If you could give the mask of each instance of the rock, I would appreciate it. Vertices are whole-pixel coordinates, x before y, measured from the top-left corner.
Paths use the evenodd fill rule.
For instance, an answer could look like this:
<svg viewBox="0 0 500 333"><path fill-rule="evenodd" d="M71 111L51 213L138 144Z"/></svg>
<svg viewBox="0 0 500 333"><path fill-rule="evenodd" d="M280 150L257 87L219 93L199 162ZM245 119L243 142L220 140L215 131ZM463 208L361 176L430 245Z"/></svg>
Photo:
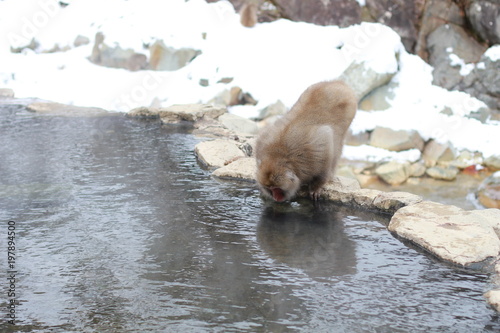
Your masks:
<svg viewBox="0 0 500 333"><path fill-rule="evenodd" d="M0 98L14 98L15 96L15 94L13 90L8 88L1 88L0 91Z"/></svg>
<svg viewBox="0 0 500 333"><path fill-rule="evenodd" d="M372 205L380 211L392 214L397 211L401 208L407 206L417 204L423 200L421 196L420 196L405 192L382 192L374 198Z"/></svg>
<svg viewBox="0 0 500 333"><path fill-rule="evenodd" d="M471 73L465 77L457 87L457 89L468 93L482 101L490 108L496 110L500 110L500 59L498 55L500 51L500 45L495 45L487 50L480 59L480 62L475 65Z"/></svg>
<svg viewBox="0 0 500 333"><path fill-rule="evenodd" d="M481 56L485 52L486 48L468 35L464 29L453 24L447 24L441 26L429 34L427 41L427 47L429 54L429 63L434 67L433 76L433 83L447 89L451 89L459 85L463 78L460 72L460 67L453 66L450 54L455 55L466 63L478 62Z"/></svg>
<svg viewBox="0 0 500 333"><path fill-rule="evenodd" d="M90 44L90 39L88 37L80 35L78 35L75 39L73 43L74 46L77 47L85 45Z"/></svg>
<svg viewBox="0 0 500 333"><path fill-rule="evenodd" d="M426 201L400 208L393 216L388 227L389 231L394 232L401 238L409 240L443 260L465 266L475 263L479 263L485 260L496 257L500 251L500 241L493 228L489 225L486 217L473 211L468 212L457 207Z"/></svg>
<svg viewBox="0 0 500 333"><path fill-rule="evenodd" d="M95 107L82 107L62 104L58 103L50 102L36 102L30 104L26 107L28 111L37 113L42 114L73 117L98 116L109 115L114 114L103 109Z"/></svg>
<svg viewBox="0 0 500 333"><path fill-rule="evenodd" d="M269 117L278 116L284 115L288 110L281 100L279 100L274 103L266 107L260 111L259 119L265 119Z"/></svg>
<svg viewBox="0 0 500 333"><path fill-rule="evenodd" d="M409 131L403 130L395 130L387 128L377 126L371 134L370 141L370 145L373 146L393 151L401 151L416 148L422 151L424 147L424 141L418 133L417 131L413 130Z"/></svg>
<svg viewBox="0 0 500 333"><path fill-rule="evenodd" d="M481 0L477 1L471 1L466 11L470 23L475 32L485 41L490 45L496 44L500 44L500 3L497 1L490 1Z"/></svg>
<svg viewBox="0 0 500 333"><path fill-rule="evenodd" d="M332 181L328 182L323 188L322 196L330 200L335 202L348 203L353 203L353 197L355 192L360 189L360 185L356 179L348 178L339 176L335 176Z"/></svg>
<svg viewBox="0 0 500 333"><path fill-rule="evenodd" d="M147 58L145 54L137 53L131 49L123 49L118 45L111 47L104 43L105 36L102 33L98 32L95 37L95 41L92 53L90 57L90 61L98 65L115 68L124 68L133 71L147 68Z"/></svg>
<svg viewBox="0 0 500 333"><path fill-rule="evenodd" d="M423 154L423 159L427 167L431 167L435 165L439 162L451 161L455 159L457 154L453 146L449 143L440 143L436 140L432 140L427 143L424 149Z"/></svg>
<svg viewBox="0 0 500 333"><path fill-rule="evenodd" d="M415 53L419 55L424 60L428 61L427 40L428 35L440 26L444 24L453 24L459 26L463 26L465 23L464 16L459 6L452 0L426 0L420 23L420 29L418 33L418 38Z"/></svg>
<svg viewBox="0 0 500 333"><path fill-rule="evenodd" d="M127 117L137 118L150 119L156 119L160 118L159 112L159 108L142 107L138 107L131 110L127 113L126 114Z"/></svg>
<svg viewBox="0 0 500 333"><path fill-rule="evenodd" d="M209 167L217 167L219 168L224 166L237 158L241 158L245 156L244 152L240 150L237 143L233 141L222 139L216 139L216 140L200 142L195 147L195 153L200 161L205 165Z"/></svg>
<svg viewBox="0 0 500 333"><path fill-rule="evenodd" d="M226 107L216 106L211 105L207 104L180 104L178 105L174 105L164 108L159 108L158 111L160 117L163 123L177 123L181 121L188 121L193 122L203 117L210 118L216 118L227 112Z"/></svg>
<svg viewBox="0 0 500 333"><path fill-rule="evenodd" d="M493 170L500 170L500 155L492 155L484 160L484 164L489 168Z"/></svg>
<svg viewBox="0 0 500 333"><path fill-rule="evenodd" d="M410 164L407 162L390 161L392 162L385 163L376 168L375 172L382 180L391 185L399 185L405 182L409 178L410 174Z"/></svg>
<svg viewBox="0 0 500 333"><path fill-rule="evenodd" d="M336 176L340 176L348 178L357 179L356 175L352 169L349 165L341 165L336 168L335 173Z"/></svg>
<svg viewBox="0 0 500 333"><path fill-rule="evenodd" d="M388 83L396 73L396 71L392 72L387 72L381 73L374 70L367 64L364 62L353 61L349 66L342 74L339 79L343 80L345 82L354 90L358 100L360 100L375 89Z"/></svg>
<svg viewBox="0 0 500 333"><path fill-rule="evenodd" d="M426 168L424 164L420 162L416 162L416 163L411 164L410 169L410 177L420 177L424 175L426 171Z"/></svg>
<svg viewBox="0 0 500 333"><path fill-rule="evenodd" d="M452 166L446 167L439 166L436 166L429 168L426 170L426 174L431 177L435 179L453 181L451 180L455 180L458 174L459 170L458 168Z"/></svg>
<svg viewBox="0 0 500 333"><path fill-rule="evenodd" d="M349 128L345 139L345 143L346 145L355 146L359 146L368 144L370 140L370 133L366 131L360 132L359 132L355 134L351 131L353 130Z"/></svg>
<svg viewBox="0 0 500 333"><path fill-rule="evenodd" d="M252 157L255 150L256 138L257 137L253 137L240 144L239 147L248 157Z"/></svg>
<svg viewBox="0 0 500 333"><path fill-rule="evenodd" d="M353 194L353 199L356 204L361 207L367 209L374 209L375 207L373 203L376 197L383 193L383 192L378 190L372 189L362 189L355 191Z"/></svg>
<svg viewBox="0 0 500 333"><path fill-rule="evenodd" d="M226 138L230 138L236 140L237 138L235 134L231 131L223 126L220 122L214 119L210 118L201 118L193 124L194 129L192 134L196 136L210 138L219 138L221 137Z"/></svg>
<svg viewBox="0 0 500 333"><path fill-rule="evenodd" d="M165 45L162 40L158 40L153 44L149 47L150 57L150 69L157 70L174 71L179 69L185 66L193 60L197 56L201 54L200 50L189 48L184 48L176 49Z"/></svg>
<svg viewBox="0 0 500 333"><path fill-rule="evenodd" d="M499 209L491 208L492 209L487 209L473 210L472 212L481 216L484 218L484 223L487 225L492 227L497 235L498 236L500 237L500 211ZM500 270L500 262L497 262L497 274L498 272L500 274L499 268Z"/></svg>
<svg viewBox="0 0 500 333"><path fill-rule="evenodd" d="M400 36L405 47L408 52L413 53L417 40L420 14L423 9L419 1L386 0L385 0L366 0L366 6L371 16L376 22L384 24L395 30Z"/></svg>
<svg viewBox="0 0 500 333"><path fill-rule="evenodd" d="M359 106L359 110L370 111L382 111L387 109L391 107L389 100L393 100L395 96L393 90L397 83L388 82L390 83L382 86L375 89L367 95L360 101Z"/></svg>
<svg viewBox="0 0 500 333"><path fill-rule="evenodd" d="M484 296L489 304L497 311L500 312L500 289L493 289L495 290L491 290L485 293Z"/></svg>
<svg viewBox="0 0 500 333"><path fill-rule="evenodd" d="M233 114L225 113L218 118L219 122L225 127L237 133L245 135L253 135L257 134L258 130L257 124L253 121L243 117L239 116Z"/></svg>
<svg viewBox="0 0 500 333"><path fill-rule="evenodd" d="M277 7L281 17L296 21L302 21L312 23L319 25L336 25L342 27L346 27L361 22L361 8L357 1L347 0L331 0L327 1L321 0L276 0L271 2Z"/></svg>
<svg viewBox="0 0 500 333"><path fill-rule="evenodd" d="M230 90L226 89L219 93L213 98L208 102L209 104L225 106L229 106L230 105L231 97Z"/></svg>
<svg viewBox="0 0 500 333"><path fill-rule="evenodd" d="M473 153L467 150L464 150L460 152L455 160L450 162L450 165L456 167L460 169L465 169L471 166L477 165L483 163L483 159L481 153L475 152L477 153Z"/></svg>
<svg viewBox="0 0 500 333"><path fill-rule="evenodd" d="M477 194L477 198L481 205L488 208L495 208L500 209L500 171L498 171L493 174L485 179L479 187Z"/></svg>
<svg viewBox="0 0 500 333"><path fill-rule="evenodd" d="M379 179L377 175L367 174L360 174L356 175L356 179L357 179L361 187L363 188L375 183L378 182L378 178Z"/></svg>
<svg viewBox="0 0 500 333"><path fill-rule="evenodd" d="M216 169L211 175L221 178L233 178L252 181L255 181L255 176L257 168L255 158L246 157L238 159L231 163L226 166Z"/></svg>

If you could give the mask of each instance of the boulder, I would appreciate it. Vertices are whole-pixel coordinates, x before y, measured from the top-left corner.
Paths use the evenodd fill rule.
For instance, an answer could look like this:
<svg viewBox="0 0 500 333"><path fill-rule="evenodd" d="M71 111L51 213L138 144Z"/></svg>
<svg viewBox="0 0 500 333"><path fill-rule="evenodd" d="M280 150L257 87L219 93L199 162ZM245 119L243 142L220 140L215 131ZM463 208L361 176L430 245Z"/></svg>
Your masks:
<svg viewBox="0 0 500 333"><path fill-rule="evenodd" d="M346 27L361 22L361 7L357 1L349 0L331 0L327 1L321 0L274 0L272 2L277 8L282 17L295 21L302 21L312 23L319 25L336 25L342 27Z"/></svg>
<svg viewBox="0 0 500 333"><path fill-rule="evenodd" d="M453 24L459 26L463 26L465 23L464 16L459 6L452 0L426 0L424 6L420 22L420 28L418 34L418 38L415 53L428 62L427 39L428 35L439 27L445 24Z"/></svg>
<svg viewBox="0 0 500 333"><path fill-rule="evenodd" d="M367 145L370 141L370 133L366 131L355 133L353 133L351 128L349 128L347 134L346 133L345 143L346 145L355 146Z"/></svg>
<svg viewBox="0 0 500 333"><path fill-rule="evenodd" d="M158 108L158 113L163 123L177 123L181 121L188 121L193 122L204 117L207 118L216 118L227 112L226 107L220 106L215 106L208 104L177 104L179 105L174 105L164 108Z"/></svg>
<svg viewBox="0 0 500 333"><path fill-rule="evenodd" d="M500 170L500 155L492 155L484 160L484 164L489 168L493 170Z"/></svg>
<svg viewBox="0 0 500 333"><path fill-rule="evenodd" d="M243 117L227 113L225 113L218 118L218 119L221 124L225 127L239 134L246 135L253 135L257 134L258 130L257 124L253 121Z"/></svg>
<svg viewBox="0 0 500 333"><path fill-rule="evenodd" d="M75 39L73 43L74 46L77 47L85 45L90 44L90 39L88 37L80 35L78 35Z"/></svg>
<svg viewBox="0 0 500 333"><path fill-rule="evenodd" d="M162 40L158 40L150 46L149 51L150 53L149 68L155 70L175 71L185 66L193 60L197 56L201 54L200 50L189 48L182 48L176 49L172 47L166 46Z"/></svg>
<svg viewBox="0 0 500 333"><path fill-rule="evenodd" d="M409 240L443 260L464 266L482 262L488 259L497 257L500 251L500 241L491 224L491 218L472 211L466 211L457 207L426 201L401 208L392 216L388 229L404 239Z"/></svg>
<svg viewBox="0 0 500 333"><path fill-rule="evenodd" d="M322 196L330 200L335 202L346 203L352 203L355 192L360 189L359 182L355 179L339 176L333 177L333 180L323 186L323 191Z"/></svg>
<svg viewBox="0 0 500 333"><path fill-rule="evenodd" d="M424 147L424 141L421 137L417 131L413 130L408 131L406 130L395 130L383 127L377 126L371 134L370 141L370 145L377 147L382 148L393 151L401 151L416 148L422 151Z"/></svg>
<svg viewBox="0 0 500 333"><path fill-rule="evenodd" d="M389 101L394 99L395 95L393 91L397 84L397 83L390 82L387 84L382 86L375 89L367 95L360 101L359 106L359 110L370 111L381 111L386 110L392 106Z"/></svg>
<svg viewBox="0 0 500 333"><path fill-rule="evenodd" d="M221 178L232 178L251 181L255 181L255 177L257 168L255 158L246 157L238 159L227 165L217 169L211 175Z"/></svg>
<svg viewBox="0 0 500 333"><path fill-rule="evenodd" d="M110 115L114 114L103 109L95 107L82 107L51 102L37 102L29 104L26 108L29 111L41 114L74 117L97 116Z"/></svg>
<svg viewBox="0 0 500 333"><path fill-rule="evenodd" d="M93 49L90 57L90 61L98 65L115 68L124 68L133 71L147 68L147 58L145 54L137 53L131 49L123 49L118 45L110 46L104 43L105 36L100 31L96 35Z"/></svg>
<svg viewBox="0 0 500 333"><path fill-rule="evenodd" d="M375 169L375 173L385 182L393 186L403 184L410 176L410 164L407 162L390 161L379 166Z"/></svg>
<svg viewBox="0 0 500 333"><path fill-rule="evenodd" d="M493 174L484 180L479 187L477 194L477 198L480 204L488 208L495 208L500 209L500 171L498 171Z"/></svg>
<svg viewBox="0 0 500 333"><path fill-rule="evenodd" d="M447 24L441 26L429 34L427 41L427 49L429 53L429 63L434 67L433 76L433 83L447 89L451 89L457 87L464 77L460 72L460 67L454 66L450 55L454 55L460 59L465 63L471 63L479 61L486 48L470 36L467 33L463 28L453 24Z"/></svg>
<svg viewBox="0 0 500 333"><path fill-rule="evenodd" d="M427 143L425 147L423 152L423 156L422 156L426 166L429 167L435 166L438 162L442 162L451 161L455 159L457 154L453 146L449 143L441 143L435 140L431 140L431 141Z"/></svg>
<svg viewBox="0 0 500 333"><path fill-rule="evenodd" d="M159 108L143 107L138 107L133 109L126 113L127 118L128 117L136 118L149 119L156 119L160 118L159 112Z"/></svg>
<svg viewBox="0 0 500 333"><path fill-rule="evenodd" d="M245 153L239 149L238 144L233 141L222 139L216 139L216 140L200 142L195 147L195 153L200 161L205 165L209 167L223 167L238 158L246 157Z"/></svg>
<svg viewBox="0 0 500 333"><path fill-rule="evenodd" d="M362 189L355 191L353 194L353 199L355 204L363 208L370 209L374 209L375 207L373 204L374 200L383 192L378 190L372 189Z"/></svg>
<svg viewBox="0 0 500 333"><path fill-rule="evenodd" d="M212 138L229 138L237 140L237 136L230 130L225 127L218 121L212 118L204 118L202 117L196 121L193 125L194 128L192 134L199 137Z"/></svg>
<svg viewBox="0 0 500 333"><path fill-rule="evenodd" d="M489 304L497 311L500 312L500 289L493 289L495 290L491 290L485 293L484 296Z"/></svg>
<svg viewBox="0 0 500 333"><path fill-rule="evenodd" d="M465 169L472 166L483 164L483 159L481 153L477 152L473 153L467 150L462 150L458 155L454 161L450 162L450 165L454 166L460 169Z"/></svg>
<svg viewBox="0 0 500 333"><path fill-rule="evenodd" d="M496 44L500 44L500 3L497 1L479 0L477 1L471 1L466 11L470 24L476 33L485 41L490 45Z"/></svg>
<svg viewBox="0 0 500 333"><path fill-rule="evenodd" d="M410 165L410 177L420 177L424 175L426 171L426 169L425 165L421 162L416 162Z"/></svg>
<svg viewBox="0 0 500 333"><path fill-rule="evenodd" d="M451 166L445 167L439 166L436 166L429 168L426 170L426 174L431 177L435 179L444 180L449 180L447 181L455 180L458 174L459 170L458 168Z"/></svg>
<svg viewBox="0 0 500 333"><path fill-rule="evenodd" d="M342 74L339 79L340 79L347 83L354 91L359 101L375 89L388 83L393 78L397 71L391 72L378 72L374 70L365 62L354 61L349 66Z"/></svg>
<svg viewBox="0 0 500 333"><path fill-rule="evenodd" d="M391 214L397 211L401 208L407 206L419 203L423 200L421 196L416 195L406 192L401 192L382 192L374 198L373 205L377 210Z"/></svg>
<svg viewBox="0 0 500 333"><path fill-rule="evenodd" d="M419 19L421 13L423 9L423 5L418 1L388 0L366 0L366 6L371 16L376 22L384 24L395 30L401 37L401 39L407 51L413 53L417 40L418 35Z"/></svg>
<svg viewBox="0 0 500 333"><path fill-rule="evenodd" d="M15 94L13 90L11 89L5 88L1 88L0 91L0 98L14 98Z"/></svg>
<svg viewBox="0 0 500 333"><path fill-rule="evenodd" d="M276 116L284 115L288 110L287 108L281 100L279 100L274 103L266 107L260 111L259 119L264 119L269 117Z"/></svg>
<svg viewBox="0 0 500 333"><path fill-rule="evenodd" d="M500 54L500 45L495 45L487 50L482 56L471 72L465 77L456 88L460 90L468 93L485 103L490 108L496 110L500 110L500 57L497 56Z"/></svg>

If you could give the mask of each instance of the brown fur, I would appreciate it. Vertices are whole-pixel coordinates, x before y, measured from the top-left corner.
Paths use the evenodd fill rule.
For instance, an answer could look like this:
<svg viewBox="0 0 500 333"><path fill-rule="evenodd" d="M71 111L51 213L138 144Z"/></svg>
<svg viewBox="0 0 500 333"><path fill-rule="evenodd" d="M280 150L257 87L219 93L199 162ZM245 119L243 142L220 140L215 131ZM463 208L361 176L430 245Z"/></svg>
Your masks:
<svg viewBox="0 0 500 333"><path fill-rule="evenodd" d="M300 97L296 103L288 113L274 124L263 129L257 140L255 153L257 161L257 181L263 193L277 201L283 201L292 199L300 187L306 185L313 200L317 200L323 185L332 177L338 161L341 155L345 136L357 110L357 100L353 91L348 85L341 81L329 81L315 84L309 87Z"/></svg>
<svg viewBox="0 0 500 333"><path fill-rule="evenodd" d="M250 1L245 3L242 7L240 11L240 21L243 26L248 27L254 27L256 24L258 19L257 15L258 7L256 3Z"/></svg>

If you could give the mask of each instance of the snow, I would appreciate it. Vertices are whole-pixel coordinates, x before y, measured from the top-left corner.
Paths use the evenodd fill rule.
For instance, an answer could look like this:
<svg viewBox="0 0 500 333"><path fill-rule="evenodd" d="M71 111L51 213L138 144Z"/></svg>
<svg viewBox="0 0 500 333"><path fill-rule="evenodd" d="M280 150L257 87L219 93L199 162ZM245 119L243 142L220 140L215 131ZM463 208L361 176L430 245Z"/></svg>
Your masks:
<svg viewBox="0 0 500 333"><path fill-rule="evenodd" d="M495 45L491 47L485 52L485 56L489 58L490 60L494 62L500 60L500 45Z"/></svg>
<svg viewBox="0 0 500 333"><path fill-rule="evenodd" d="M485 157L499 153L500 131L498 122L481 122L465 117L485 105L481 102L462 92L448 91L432 84L432 68L418 57L406 52L397 34L391 29L380 24L366 23L345 28L322 26L285 20L259 24L250 29L240 26L239 16L229 2L223 1L208 4L203 0L71 0L68 6L61 8L56 0L2 0L0 5L0 40L0 87L12 88L18 97L36 97L75 105L100 107L110 110L125 112L139 106L208 102L225 90L237 85L258 100L257 106L234 106L230 112L251 118L256 117L261 109L280 100L288 107L292 106L304 89L315 82L337 78L353 62L363 62L377 73L397 73L390 83L394 98L388 100L390 107L383 111L359 111L351 127L355 133L381 126L397 129L416 129L425 140L451 141L456 148L482 152ZM184 67L175 71L155 71L145 70L136 72L94 65L88 59L92 52L96 32L103 32L107 45L129 48L149 56L146 46L159 39L172 48L192 48L202 51L200 55ZM396 154L378 148L361 146L357 147L346 147L346 154L354 158L365 156L371 159L391 158L413 160L418 157L411 151ZM21 53L11 53L10 49L26 46L33 38L39 43L36 52L26 49ZM75 48L72 43L79 34L91 40L91 44ZM500 58L500 46L493 46L485 53L494 61ZM450 59L465 72L469 66L450 55ZM56 45L69 51L48 53ZM217 83L221 78L234 78L230 84ZM201 79L208 80L207 87L199 85Z"/></svg>
<svg viewBox="0 0 500 333"><path fill-rule="evenodd" d="M472 72L475 67L474 63L466 64L464 60L459 57L455 54L451 53L450 55L449 53L450 65L452 66L456 66L460 67L460 72L459 70L460 75L465 76L466 76Z"/></svg>

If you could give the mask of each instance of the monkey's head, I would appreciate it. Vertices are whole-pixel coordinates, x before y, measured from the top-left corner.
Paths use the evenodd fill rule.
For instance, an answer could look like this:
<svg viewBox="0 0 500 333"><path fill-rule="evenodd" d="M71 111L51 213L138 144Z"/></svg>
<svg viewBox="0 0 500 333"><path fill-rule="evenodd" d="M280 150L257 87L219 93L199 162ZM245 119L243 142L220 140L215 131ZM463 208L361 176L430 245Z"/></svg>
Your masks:
<svg viewBox="0 0 500 333"><path fill-rule="evenodd" d="M294 197L300 187L300 180L296 175L287 165L270 161L265 161L257 160L257 181L262 193L278 202L281 202L289 200Z"/></svg>

